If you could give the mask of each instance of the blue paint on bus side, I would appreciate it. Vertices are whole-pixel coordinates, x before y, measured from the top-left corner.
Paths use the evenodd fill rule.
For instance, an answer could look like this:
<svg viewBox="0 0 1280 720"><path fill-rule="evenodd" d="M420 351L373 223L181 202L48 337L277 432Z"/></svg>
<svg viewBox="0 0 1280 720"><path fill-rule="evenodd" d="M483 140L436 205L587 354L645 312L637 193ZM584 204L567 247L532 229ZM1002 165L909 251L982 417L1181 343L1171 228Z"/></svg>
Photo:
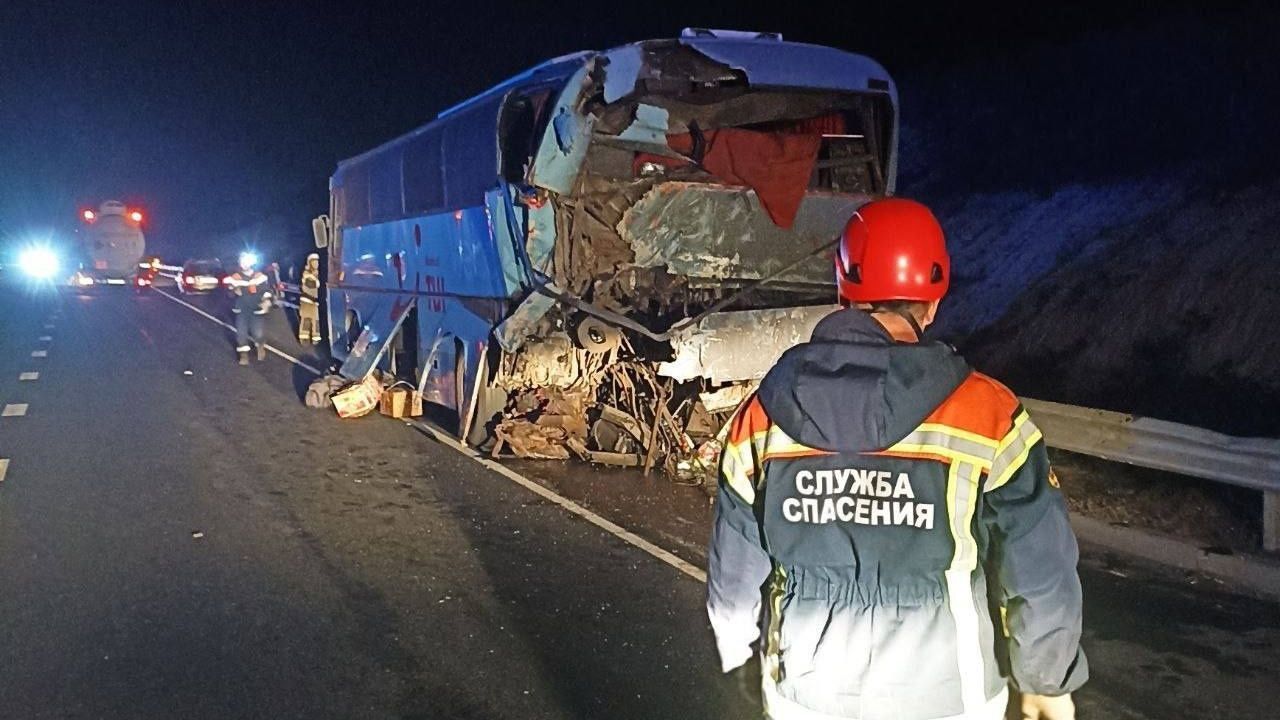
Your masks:
<svg viewBox="0 0 1280 720"><path fill-rule="evenodd" d="M371 342L389 341L394 324L410 302L416 303L420 366L431 362L436 370L452 368L453 347L436 347L432 357L431 339L441 335L456 338L467 345L487 340L489 332L512 294L503 267L511 263L500 256L488 207L477 207L343 230L342 247L343 282L331 288L330 295L342 294L341 311L354 311ZM357 377L367 371L367 365L357 364L344 368L344 374ZM433 388L444 395L452 395L451 388Z"/></svg>
<svg viewBox="0 0 1280 720"><path fill-rule="evenodd" d="M355 332L365 329L367 342L388 342L395 323L411 302L416 308L417 358L427 400L459 408L458 390L469 395L481 376L480 363L492 331L525 290L531 273L548 270L555 244L555 218L549 205L532 210L510 203L512 190L499 177L499 120L505 100L512 93L553 87L551 113L533 152L531 183L567 194L576 179L593 130L594 116L582 117L577 108L578 93L598 53L587 52L548 61L446 111L430 123L339 164L330 181L334 230L327 291L331 348L336 358L346 357L348 315L355 319ZM892 148L896 148L896 89L882 68L868 58L825 47L775 41L697 38L679 40L712 58L743 71L751 85L888 93L894 102ZM636 87L641 44L606 52L607 95L616 98ZM665 121L658 109L642 105L637 111L637 127L656 139L665 133ZM888 177L891 185L897 153L891 151Z"/></svg>

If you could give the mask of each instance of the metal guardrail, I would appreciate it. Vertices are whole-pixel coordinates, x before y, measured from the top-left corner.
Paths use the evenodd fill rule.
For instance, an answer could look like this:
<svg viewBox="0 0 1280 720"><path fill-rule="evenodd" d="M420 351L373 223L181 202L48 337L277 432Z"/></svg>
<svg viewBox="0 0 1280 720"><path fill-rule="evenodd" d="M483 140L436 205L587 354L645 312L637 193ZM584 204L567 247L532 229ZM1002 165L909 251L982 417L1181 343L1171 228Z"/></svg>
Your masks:
<svg viewBox="0 0 1280 720"><path fill-rule="evenodd" d="M1263 520L1263 547L1269 551L1280 550L1280 439L1234 437L1191 426L1127 414L1024 398L1022 402L1042 432L1048 446L1114 461L1208 479L1262 492L1264 497Z"/></svg>
<svg viewBox="0 0 1280 720"><path fill-rule="evenodd" d="M1048 445L1055 448L1128 464L1212 480L1262 492L1264 500L1263 515L1263 548L1269 551L1280 551L1280 439L1235 437L1192 426L1122 413L1027 398L1020 399L1041 430ZM301 293L300 285L281 282L285 295L296 299ZM182 268L160 265L161 270L180 273ZM282 299L280 305L297 309L297 303Z"/></svg>

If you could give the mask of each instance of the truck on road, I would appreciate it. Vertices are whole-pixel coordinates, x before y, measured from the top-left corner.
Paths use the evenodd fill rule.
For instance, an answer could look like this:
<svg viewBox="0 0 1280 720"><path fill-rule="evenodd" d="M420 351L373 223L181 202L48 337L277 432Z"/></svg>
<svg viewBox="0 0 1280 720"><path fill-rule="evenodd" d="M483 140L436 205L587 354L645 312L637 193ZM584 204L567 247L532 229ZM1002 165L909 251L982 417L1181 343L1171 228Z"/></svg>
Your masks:
<svg viewBox="0 0 1280 720"><path fill-rule="evenodd" d="M141 229L143 214L139 209L131 209L119 201L109 200L102 203L97 210L85 209L80 213L84 225L79 234L80 269L71 277L71 284L81 287L90 287L96 285L128 285L136 274L145 253L145 238Z"/></svg>

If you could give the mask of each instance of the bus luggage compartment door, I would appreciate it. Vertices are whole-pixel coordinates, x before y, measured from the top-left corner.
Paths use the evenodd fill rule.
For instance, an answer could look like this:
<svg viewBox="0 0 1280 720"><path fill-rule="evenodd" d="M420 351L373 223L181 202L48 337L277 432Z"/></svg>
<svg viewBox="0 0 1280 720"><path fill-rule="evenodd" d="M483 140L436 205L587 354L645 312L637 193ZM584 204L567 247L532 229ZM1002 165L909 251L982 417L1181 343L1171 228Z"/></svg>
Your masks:
<svg viewBox="0 0 1280 720"><path fill-rule="evenodd" d="M362 314L366 320L351 350L339 370L340 374L351 379L363 379L379 362L414 305L415 297L396 294L377 295L370 311Z"/></svg>

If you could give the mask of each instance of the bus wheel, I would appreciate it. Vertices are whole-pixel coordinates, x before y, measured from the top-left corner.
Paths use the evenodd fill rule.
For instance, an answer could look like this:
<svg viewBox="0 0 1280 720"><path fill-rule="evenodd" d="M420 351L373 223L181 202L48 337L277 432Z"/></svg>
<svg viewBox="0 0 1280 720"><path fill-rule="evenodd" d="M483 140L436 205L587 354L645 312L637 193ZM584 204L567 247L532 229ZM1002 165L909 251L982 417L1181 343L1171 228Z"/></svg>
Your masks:
<svg viewBox="0 0 1280 720"><path fill-rule="evenodd" d="M488 363L482 360L478 365L476 381L479 390L474 393L474 407L468 415L466 411L471 399L466 393L466 364L462 342L456 342L455 346L457 362L455 364L455 394L458 406L458 423L456 433L468 446L480 448L493 438L491 422L504 411L508 396L505 390L490 386Z"/></svg>

